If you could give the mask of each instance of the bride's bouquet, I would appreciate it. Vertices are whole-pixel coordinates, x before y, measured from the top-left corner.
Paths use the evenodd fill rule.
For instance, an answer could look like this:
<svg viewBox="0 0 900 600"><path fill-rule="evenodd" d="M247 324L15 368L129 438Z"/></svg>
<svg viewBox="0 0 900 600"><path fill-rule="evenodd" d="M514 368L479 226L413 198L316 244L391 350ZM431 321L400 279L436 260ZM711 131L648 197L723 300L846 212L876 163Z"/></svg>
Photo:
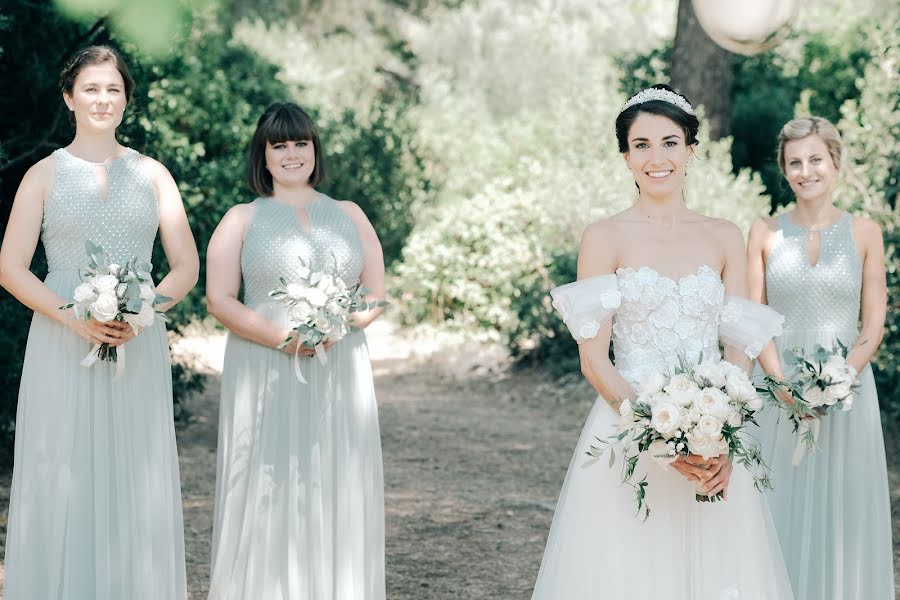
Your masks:
<svg viewBox="0 0 900 600"><path fill-rule="evenodd" d="M268 295L286 306L293 333L278 346L281 350L296 337L298 338L297 351L294 356L294 371L299 381L306 383L299 368L298 354L300 347L312 348L322 364L328 363L324 347L325 342L336 342L352 331L359 330L351 321L351 314L387 305L385 300L366 301L367 290L359 283L349 286L337 274L336 266L320 271L314 271L301 257L300 282L289 282L283 277L279 278L279 284Z"/></svg>
<svg viewBox="0 0 900 600"><path fill-rule="evenodd" d="M847 362L848 348L837 340L830 350L818 344L812 352L807 352L800 348L784 350L783 357L788 373L786 379L782 380L768 376L765 380L765 387L760 390L767 396L769 400L785 412L792 423L798 439L792 459L793 466L798 466L803 459L807 450L816 450L822 417L835 410L848 411L852 408L854 388L858 387L856 370ZM785 392L789 400L778 394L779 390Z"/></svg>
<svg viewBox="0 0 900 600"><path fill-rule="evenodd" d="M623 454L623 482L635 487L638 514L644 510L644 520L649 516L650 509L646 502L646 476L636 484L630 484L641 453L645 453L666 468L680 456L697 455L707 459L728 453L730 460L746 466L753 474L756 487L761 491L771 488L767 467L762 457L759 445L740 433L747 423L755 423L755 415L763 406L763 401L743 369L725 361L683 364L671 375L651 371L642 381L636 398L621 402L619 430L607 440L598 439L602 446L591 446L587 454L597 459L608 450L610 469L615 464L615 448L619 447ZM713 496L697 493L694 498L701 503L721 500L725 493L720 492Z"/></svg>
<svg viewBox="0 0 900 600"><path fill-rule="evenodd" d="M133 258L123 266L109 261L102 247L88 240L85 245L89 261L88 266L78 271L82 282L74 291L73 301L61 307L62 311L74 307L75 318L82 320L95 319L100 322L120 321L130 325L135 334L154 323L156 319L168 322L166 315L153 307L172 299L156 293L150 273L152 267ZM102 343L94 346L81 362L82 367L90 367L99 360L117 363L116 378L120 376L124 368L124 348Z"/></svg>

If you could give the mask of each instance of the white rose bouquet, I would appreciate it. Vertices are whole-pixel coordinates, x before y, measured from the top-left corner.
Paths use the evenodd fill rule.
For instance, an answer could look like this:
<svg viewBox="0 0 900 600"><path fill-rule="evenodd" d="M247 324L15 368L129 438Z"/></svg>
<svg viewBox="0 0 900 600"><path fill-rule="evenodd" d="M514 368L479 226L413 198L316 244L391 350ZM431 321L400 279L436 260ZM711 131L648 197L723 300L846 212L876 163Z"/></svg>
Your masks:
<svg viewBox="0 0 900 600"><path fill-rule="evenodd" d="M787 371L786 379L782 380L768 376L765 380L765 387L760 389L772 403L786 412L798 437L792 461L795 467L801 463L807 450L816 450L822 417L835 410L848 411L852 408L854 388L858 387L856 370L847 362L848 348L837 339L830 351L818 344L810 354L801 348L784 350L783 356ZM786 400L778 391L784 391L790 399Z"/></svg>
<svg viewBox="0 0 900 600"><path fill-rule="evenodd" d="M665 468L680 456L698 455L706 459L728 453L730 460L743 464L753 473L756 487L761 491L771 488L768 472L758 444L739 434L747 423L755 423L755 414L763 407L763 401L747 375L741 368L725 361L689 365L684 363L670 376L657 372L649 373L639 385L638 396L621 404L618 431L607 440L598 439L602 446L591 446L587 454L598 459L608 449L610 469L615 464L615 448L619 447L623 454L623 482L635 487L638 513L644 512L644 520L649 516L650 509L646 502L646 476L636 484L630 483L641 453L646 453ZM723 498L724 493L720 492L713 496L697 493L695 499L701 502L714 502Z"/></svg>
<svg viewBox="0 0 900 600"><path fill-rule="evenodd" d="M301 346L314 349L322 365L327 363L324 342L337 342L350 332L359 329L351 322L351 314L387 305L385 300L368 302L365 297L369 292L358 283L349 287L336 273L334 268L315 272L301 259L301 282L289 282L280 276L278 286L269 292L270 297L286 305L293 333L278 346L281 350L297 336L299 340L298 351ZM299 368L298 353L294 353L294 373L301 382L306 383Z"/></svg>
<svg viewBox="0 0 900 600"><path fill-rule="evenodd" d="M95 319L100 322L121 321L131 326L135 334L154 323L156 319L168 322L166 315L153 307L171 299L156 293L150 273L152 267L133 258L123 266L109 261L103 248L88 240L85 245L89 261L88 267L78 270L82 282L74 291L73 301L61 307L62 311L74 307L75 318L82 320ZM124 348L97 343L80 364L85 367L90 367L98 360L117 363L116 378L120 376L124 368Z"/></svg>

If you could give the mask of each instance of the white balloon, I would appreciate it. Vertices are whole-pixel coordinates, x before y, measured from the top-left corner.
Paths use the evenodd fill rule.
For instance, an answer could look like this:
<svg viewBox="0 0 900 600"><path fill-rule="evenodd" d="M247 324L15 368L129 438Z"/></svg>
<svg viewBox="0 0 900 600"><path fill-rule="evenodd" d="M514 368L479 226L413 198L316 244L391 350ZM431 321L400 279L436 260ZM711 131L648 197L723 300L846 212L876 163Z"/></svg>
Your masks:
<svg viewBox="0 0 900 600"><path fill-rule="evenodd" d="M749 56L765 51L775 45L786 37L798 13L799 3L795 0L692 0L694 11L702 27L713 41L729 51Z"/></svg>

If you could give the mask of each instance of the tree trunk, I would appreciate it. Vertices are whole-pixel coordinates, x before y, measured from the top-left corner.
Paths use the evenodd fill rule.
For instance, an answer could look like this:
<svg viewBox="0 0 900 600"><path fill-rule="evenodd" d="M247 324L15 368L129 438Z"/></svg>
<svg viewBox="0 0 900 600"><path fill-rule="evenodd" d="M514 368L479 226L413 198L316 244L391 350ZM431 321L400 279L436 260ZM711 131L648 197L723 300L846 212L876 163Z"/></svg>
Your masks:
<svg viewBox="0 0 900 600"><path fill-rule="evenodd" d="M691 0L679 0L677 23L670 65L670 74L672 85L678 92L684 95L695 105L703 105L710 138L714 140L729 135L730 129L731 93L733 81L733 63L734 55L716 44L705 32L699 22L693 8Z"/></svg>

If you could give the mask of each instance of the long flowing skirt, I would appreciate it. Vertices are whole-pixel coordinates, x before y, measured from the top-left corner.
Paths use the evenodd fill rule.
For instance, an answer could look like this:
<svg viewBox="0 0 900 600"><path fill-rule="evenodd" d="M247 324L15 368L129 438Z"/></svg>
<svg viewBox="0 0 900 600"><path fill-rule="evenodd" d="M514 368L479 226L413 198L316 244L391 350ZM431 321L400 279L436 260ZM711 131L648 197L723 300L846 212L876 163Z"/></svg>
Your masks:
<svg viewBox="0 0 900 600"><path fill-rule="evenodd" d="M180 486L173 420L170 356L164 325L157 323L120 348L124 349L124 374L114 382L115 365L100 361L89 369L79 365L92 346L66 327L39 315L34 315L27 344L17 411L14 465L5 560L6 572L3 597L7 600L181 600L187 598ZM79 280L76 271L52 271L45 284L64 297L70 297Z"/></svg>
<svg viewBox="0 0 900 600"><path fill-rule="evenodd" d="M752 478L742 466L735 465L726 502L696 503L694 485L671 468L665 470L650 460L640 457L633 481L639 481L646 472L648 484L647 499L652 511L646 523L637 518L633 488L621 484L621 455L611 470L605 457L598 462L584 454L597 436L604 439L612 433L619 417L602 398L598 398L580 437L561 492L534 592L533 600L604 599L655 600L661 598L701 600L788 600L793 598L781 554L764 496L754 488Z"/></svg>
<svg viewBox="0 0 900 600"><path fill-rule="evenodd" d="M231 334L227 344L222 384L210 600L291 600L302 598L321 600L384 600L384 549L383 478L379 427L371 368L364 333L350 333L329 351L324 366L315 358L301 358L304 383L297 381L288 355Z"/></svg>
<svg viewBox="0 0 900 600"><path fill-rule="evenodd" d="M797 438L791 423L769 407L761 418L764 457L772 468L775 492L769 495L770 507L797 600L843 600L853 598L872 600L894 600L892 532L885 452L876 390L871 368L867 366L861 373L852 408L849 412L834 412L821 420L817 451L806 455L798 466L791 465ZM835 337L852 344L858 332L786 331L778 340L779 348L813 348L817 342L830 349Z"/></svg>

